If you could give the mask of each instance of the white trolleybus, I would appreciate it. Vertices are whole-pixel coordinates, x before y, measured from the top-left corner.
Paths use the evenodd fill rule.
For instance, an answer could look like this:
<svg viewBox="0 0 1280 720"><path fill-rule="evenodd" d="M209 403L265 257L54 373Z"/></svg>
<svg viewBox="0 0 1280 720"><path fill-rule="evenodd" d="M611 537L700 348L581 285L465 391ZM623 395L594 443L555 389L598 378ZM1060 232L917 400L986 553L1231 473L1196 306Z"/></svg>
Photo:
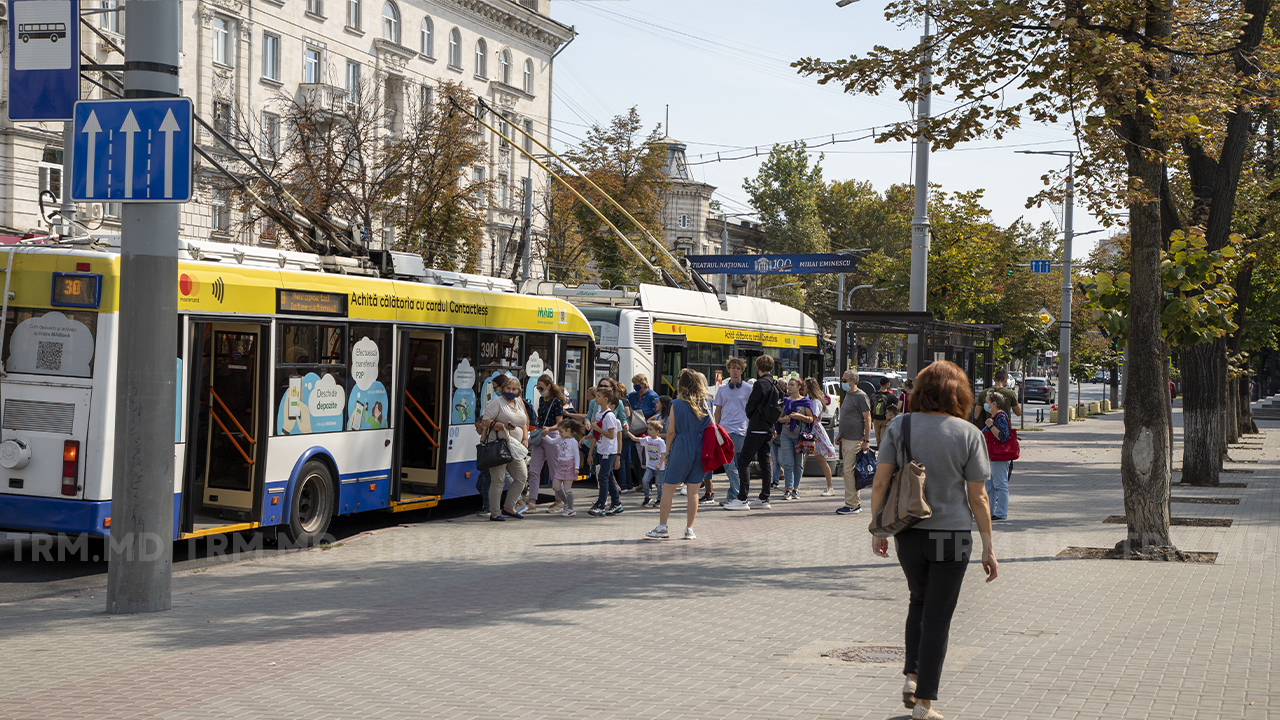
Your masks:
<svg viewBox="0 0 1280 720"><path fill-rule="evenodd" d="M819 329L811 318L799 310L766 299L728 294L723 308L717 296L704 292L644 284L635 289L602 289L595 286L567 286L556 283L532 283L527 287L538 294L567 298L577 306L589 321L598 345L594 379L608 374L618 378L628 387L634 374L645 373L655 391L674 397L679 371L686 367L701 371L713 385L727 377L725 363L731 355L747 360L747 377L755 377L754 358L767 353L780 363L774 374L823 378L824 349Z"/></svg>
<svg viewBox="0 0 1280 720"><path fill-rule="evenodd" d="M435 506L441 500L475 494L476 415L492 394L488 380L498 374L517 375L531 396L537 377L549 372L579 406L593 375L593 340L587 319L564 299L521 295L502 280L426 270L419 256L395 253L388 278L335 273L334 269L369 273L352 260L234 245L183 241L180 253L174 496L175 539L280 526L298 544L317 541L336 515L377 510L394 512ZM110 527L117 370L118 239L94 246L19 245L0 252L5 269L0 394L0 530L108 536Z"/></svg>

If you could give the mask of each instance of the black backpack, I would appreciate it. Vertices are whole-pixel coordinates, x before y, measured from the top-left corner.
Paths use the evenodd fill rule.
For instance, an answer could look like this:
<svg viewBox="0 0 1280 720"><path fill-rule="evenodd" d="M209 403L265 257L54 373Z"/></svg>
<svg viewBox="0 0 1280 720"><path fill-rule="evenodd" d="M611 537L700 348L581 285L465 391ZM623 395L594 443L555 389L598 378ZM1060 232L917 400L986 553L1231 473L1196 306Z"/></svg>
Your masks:
<svg viewBox="0 0 1280 720"><path fill-rule="evenodd" d="M759 406L758 412L762 420L771 425L778 422L783 413L784 404L783 398L781 394L773 383L772 379L768 380L771 386L766 389L766 393L772 393L771 397Z"/></svg>
<svg viewBox="0 0 1280 720"><path fill-rule="evenodd" d="M891 393L881 391L875 393L872 400L871 407L871 415L873 419L882 420L887 418L887 412L891 402Z"/></svg>

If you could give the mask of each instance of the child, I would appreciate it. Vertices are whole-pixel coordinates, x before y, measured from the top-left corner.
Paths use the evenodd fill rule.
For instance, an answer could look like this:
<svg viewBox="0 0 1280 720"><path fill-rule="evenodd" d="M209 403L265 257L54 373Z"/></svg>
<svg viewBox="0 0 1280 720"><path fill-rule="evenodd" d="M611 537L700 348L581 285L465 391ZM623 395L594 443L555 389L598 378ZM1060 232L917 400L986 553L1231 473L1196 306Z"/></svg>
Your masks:
<svg viewBox="0 0 1280 720"><path fill-rule="evenodd" d="M597 400L596 416L593 420L595 433L598 437L595 446L596 465L598 469L597 477L599 492L597 503L587 512L594 517L620 514L623 510L618 486L613 482L614 464L617 456L622 427L615 413L617 400L612 391L607 389L598 389L596 394Z"/></svg>
<svg viewBox="0 0 1280 720"><path fill-rule="evenodd" d="M656 479L658 498L654 502L655 506L660 503L661 497L663 477L665 473L665 461L666 443L662 437L662 423L655 419L647 421L647 436L636 436L625 430L626 436L642 447L645 461L645 471L640 484L644 493L643 508L651 503L649 481Z"/></svg>
<svg viewBox="0 0 1280 720"><path fill-rule="evenodd" d="M544 434L542 442L548 444L548 456L551 461L551 481L557 504L563 506L559 513L562 517L572 517L576 514L574 510L572 486L577 477L580 460L579 443L586 434L586 429L579 421L567 417L560 420L554 429Z"/></svg>
<svg viewBox="0 0 1280 720"><path fill-rule="evenodd" d="M899 413L897 405L889 405L886 409L886 422L890 422L897 417Z"/></svg>

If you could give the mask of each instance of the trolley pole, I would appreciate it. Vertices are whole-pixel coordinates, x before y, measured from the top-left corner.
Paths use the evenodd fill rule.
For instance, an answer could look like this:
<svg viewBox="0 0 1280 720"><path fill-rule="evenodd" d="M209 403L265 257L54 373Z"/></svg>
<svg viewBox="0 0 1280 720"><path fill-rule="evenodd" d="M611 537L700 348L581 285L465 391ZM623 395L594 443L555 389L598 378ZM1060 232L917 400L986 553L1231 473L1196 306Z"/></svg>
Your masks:
<svg viewBox="0 0 1280 720"><path fill-rule="evenodd" d="M909 310L913 312L927 312L928 286L928 258L931 242L931 227L928 212L930 142L921 131L916 139L914 212L912 224L910 276L909 289ZM921 87L917 110L919 132L931 117L931 94L933 53L931 45L932 37L929 15L926 8L924 23L924 34L921 39L923 57L919 82ZM921 369L918 346L923 339L919 334L908 335L908 376L915 377Z"/></svg>
<svg viewBox="0 0 1280 720"><path fill-rule="evenodd" d="M125 203L122 209L119 328L112 514L106 611L114 615L169 610L174 513L174 436L176 405L177 296L179 205ZM181 28L179 0L133 0L129 7L124 78L126 98L178 97L178 71Z"/></svg>

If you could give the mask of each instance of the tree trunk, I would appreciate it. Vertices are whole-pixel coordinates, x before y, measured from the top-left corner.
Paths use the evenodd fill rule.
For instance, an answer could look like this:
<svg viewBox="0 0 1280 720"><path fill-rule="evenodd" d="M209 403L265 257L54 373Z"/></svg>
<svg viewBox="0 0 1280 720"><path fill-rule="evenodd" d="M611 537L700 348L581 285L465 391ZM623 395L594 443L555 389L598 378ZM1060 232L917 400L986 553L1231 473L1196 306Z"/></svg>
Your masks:
<svg viewBox="0 0 1280 720"><path fill-rule="evenodd" d="M1224 404L1221 423L1224 430L1224 442L1227 447L1239 441L1239 424L1235 420L1238 414L1237 405L1239 399L1236 390L1237 385L1234 379L1228 378L1225 385Z"/></svg>
<svg viewBox="0 0 1280 720"><path fill-rule="evenodd" d="M1125 552L1151 546L1170 546L1169 525L1170 468L1168 463L1170 426L1167 414L1168 388L1165 382L1166 348L1161 333L1162 284L1160 272L1162 240L1159 198L1151 197L1134 201L1130 206L1131 238L1131 292L1128 312L1130 331L1126 367L1125 434L1122 446L1121 470L1127 526L1127 539L1116 547L1118 551ZM1156 146L1149 121L1142 117L1131 117L1122 122L1121 135L1126 141L1126 156L1130 178L1141 181L1144 188L1158 189L1162 180L1162 166L1149 156L1147 148Z"/></svg>
<svg viewBox="0 0 1280 720"><path fill-rule="evenodd" d="M1225 379L1220 381L1226 345L1219 339L1184 349L1181 354L1182 398L1184 436L1182 479L1184 483L1200 485L1217 485L1225 447L1222 423L1224 402L1220 391L1225 385Z"/></svg>

